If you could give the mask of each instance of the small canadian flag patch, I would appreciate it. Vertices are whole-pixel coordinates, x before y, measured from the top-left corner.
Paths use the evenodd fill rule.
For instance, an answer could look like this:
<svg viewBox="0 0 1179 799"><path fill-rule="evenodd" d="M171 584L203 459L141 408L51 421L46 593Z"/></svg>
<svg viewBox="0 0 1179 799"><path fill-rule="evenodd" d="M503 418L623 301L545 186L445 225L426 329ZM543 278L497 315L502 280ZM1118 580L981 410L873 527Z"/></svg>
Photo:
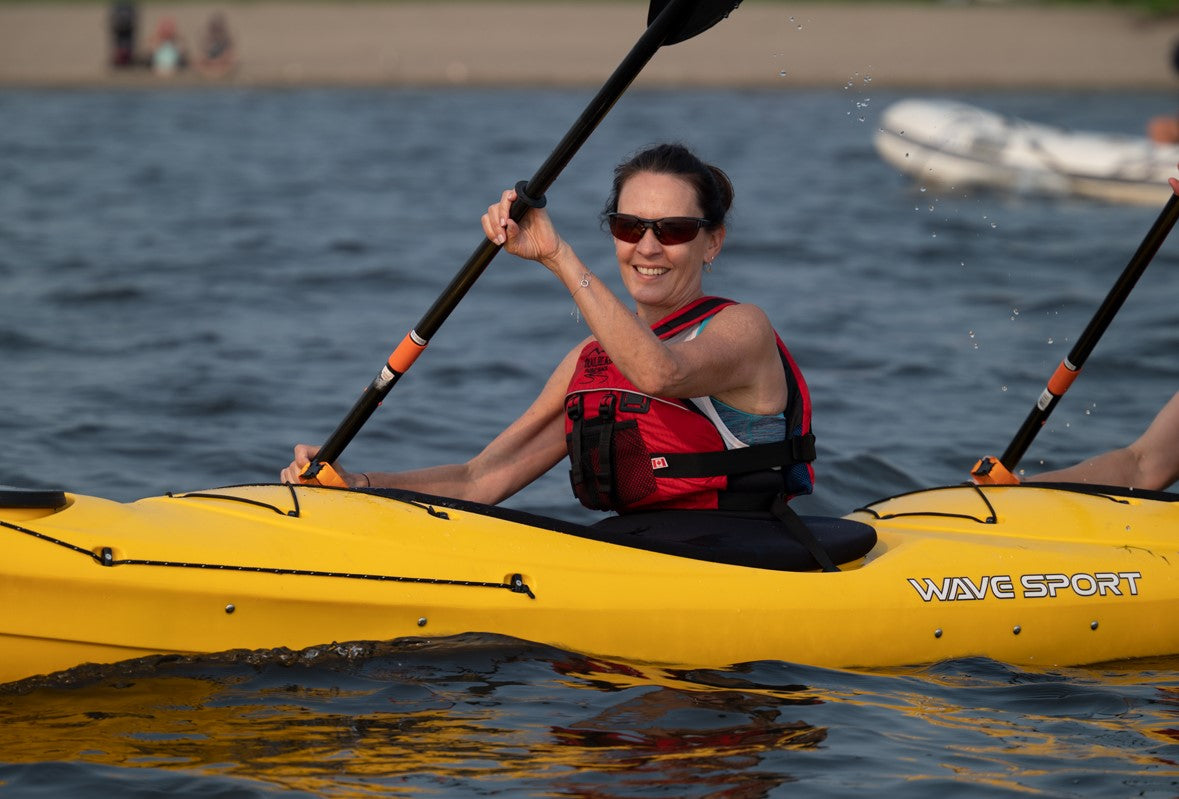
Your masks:
<svg viewBox="0 0 1179 799"><path fill-rule="evenodd" d="M668 463L665 457L660 456L651 458L651 466L653 470L659 470L657 469L667 468Z"/></svg>

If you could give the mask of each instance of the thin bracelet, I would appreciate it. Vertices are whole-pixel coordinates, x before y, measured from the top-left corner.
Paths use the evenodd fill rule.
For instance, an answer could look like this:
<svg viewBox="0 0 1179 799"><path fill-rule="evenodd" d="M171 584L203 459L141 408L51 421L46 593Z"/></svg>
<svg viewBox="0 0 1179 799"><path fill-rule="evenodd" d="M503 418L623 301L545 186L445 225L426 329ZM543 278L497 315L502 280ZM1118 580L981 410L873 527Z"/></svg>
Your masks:
<svg viewBox="0 0 1179 799"><path fill-rule="evenodd" d="M589 271L585 271L577 284L578 287L572 292L571 296L576 296L577 293L583 289L589 286L592 281L593 275Z"/></svg>
<svg viewBox="0 0 1179 799"><path fill-rule="evenodd" d="M365 487L372 487L371 479L367 473L360 473L360 475L364 477L366 483Z"/></svg>

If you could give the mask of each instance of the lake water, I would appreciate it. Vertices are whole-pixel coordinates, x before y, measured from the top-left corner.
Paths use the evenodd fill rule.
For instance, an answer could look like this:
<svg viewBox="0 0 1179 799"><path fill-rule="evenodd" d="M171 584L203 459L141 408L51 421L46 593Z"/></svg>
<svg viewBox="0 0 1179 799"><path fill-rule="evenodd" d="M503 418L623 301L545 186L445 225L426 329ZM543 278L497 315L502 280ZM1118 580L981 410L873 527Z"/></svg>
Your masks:
<svg viewBox="0 0 1179 799"><path fill-rule="evenodd" d="M586 90L0 91L0 441L0 484L48 486L125 501L160 493L274 479L296 441L321 442L479 242L478 215L502 188L529 177L590 99ZM1179 792L1179 661L1036 672L978 659L882 673L841 672L773 661L708 672L653 673L525 643L478 638L283 655L221 656L76 673L57 683L0 695L0 793L6 796L306 795L823 796L1172 796ZM883 495L964 480L977 456L1001 453L1160 211L1067 199L923 190L881 163L870 144L879 112L897 98L858 78L833 91L630 91L549 191L550 211L577 251L617 291L611 244L596 222L614 163L656 140L682 139L729 172L738 191L727 244L705 289L766 308L810 380L819 446L817 490L802 510L838 514ZM546 271L503 255L495 261L344 455L354 469L406 468L468 458L528 404L557 360L586 333L566 292ZM1020 466L1030 474L1133 439L1179 384L1179 242L1165 245ZM1135 133L1176 99L1160 93L1005 92L950 95L992 109L1077 128ZM507 503L539 513L582 519L561 468Z"/></svg>

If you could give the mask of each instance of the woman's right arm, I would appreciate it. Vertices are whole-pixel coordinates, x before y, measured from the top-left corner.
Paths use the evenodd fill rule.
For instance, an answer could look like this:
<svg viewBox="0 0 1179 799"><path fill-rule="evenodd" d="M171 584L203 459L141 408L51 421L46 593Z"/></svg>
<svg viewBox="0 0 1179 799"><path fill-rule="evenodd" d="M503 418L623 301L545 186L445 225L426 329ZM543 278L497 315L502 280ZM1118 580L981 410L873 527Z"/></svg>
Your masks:
<svg viewBox="0 0 1179 799"><path fill-rule="evenodd" d="M490 504L501 502L542 476L565 456L564 399L581 344L564 358L530 407L474 457L465 463L445 465L403 472L376 472L352 473L335 466L336 471L351 488L363 488L368 486L396 488ZM299 476L317 450L313 447L299 445L295 447L295 458L281 474L283 482L317 484L317 480L303 481Z"/></svg>

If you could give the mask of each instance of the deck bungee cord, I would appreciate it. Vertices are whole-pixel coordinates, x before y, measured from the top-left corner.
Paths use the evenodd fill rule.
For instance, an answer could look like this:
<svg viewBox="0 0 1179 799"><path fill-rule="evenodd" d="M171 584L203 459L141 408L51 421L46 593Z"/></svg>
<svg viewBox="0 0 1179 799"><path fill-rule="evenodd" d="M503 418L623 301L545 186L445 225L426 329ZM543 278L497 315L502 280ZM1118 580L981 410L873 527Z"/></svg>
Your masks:
<svg viewBox="0 0 1179 799"><path fill-rule="evenodd" d="M506 582L481 581L434 577L417 577L396 575L251 565L142 558L116 557L112 546L87 548L23 525L0 519L0 526L81 555L105 567L135 566L234 572L386 582L502 589L537 598L520 573L513 572ZM297 493L292 486L287 486L296 507L289 511L284 511L270 503L239 496L206 492L166 495L175 499L214 499L238 502L271 510L281 515L292 518L299 518ZM393 501L401 501L427 511L433 517L448 521L448 515L427 504L393 497Z"/></svg>

